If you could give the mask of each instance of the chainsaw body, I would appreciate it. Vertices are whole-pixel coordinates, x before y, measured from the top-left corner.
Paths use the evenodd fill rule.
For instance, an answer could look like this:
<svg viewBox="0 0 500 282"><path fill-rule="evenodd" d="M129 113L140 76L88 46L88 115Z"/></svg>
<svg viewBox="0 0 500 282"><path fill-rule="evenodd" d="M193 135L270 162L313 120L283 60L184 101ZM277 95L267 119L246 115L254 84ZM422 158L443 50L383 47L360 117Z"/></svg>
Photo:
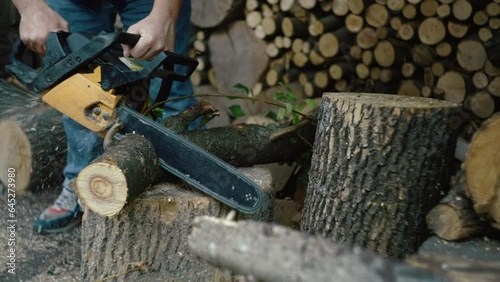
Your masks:
<svg viewBox="0 0 500 282"><path fill-rule="evenodd" d="M135 45L141 36L127 33L103 33L95 36L77 33L59 33L49 33L47 40L47 54L43 61L40 69L36 71L24 64L20 59L26 47L20 42L16 45L12 64L5 68L31 91L40 95L45 102L85 127L103 136L118 121L122 126L120 134L134 133L144 135L153 145L158 155L160 165L166 170L220 201L242 212L251 213L259 209L262 203L262 193L259 187L233 167L184 138L142 115L142 111L147 104L153 105L156 101L163 102L167 100L173 81L186 81L199 63L194 59L169 52L162 52L150 61L144 61L121 57L122 49L120 44ZM159 94L154 101L148 101L149 93L149 82L150 78L162 78Z"/></svg>

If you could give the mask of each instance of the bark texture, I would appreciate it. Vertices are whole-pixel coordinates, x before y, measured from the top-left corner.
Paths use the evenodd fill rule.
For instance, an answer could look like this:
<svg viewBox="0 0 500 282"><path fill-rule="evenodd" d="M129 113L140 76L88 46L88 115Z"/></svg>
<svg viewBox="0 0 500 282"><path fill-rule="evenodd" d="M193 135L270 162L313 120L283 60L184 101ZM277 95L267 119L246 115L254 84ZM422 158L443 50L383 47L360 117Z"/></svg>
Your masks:
<svg viewBox="0 0 500 282"><path fill-rule="evenodd" d="M307 232L321 234L338 241L350 243L389 257L401 258L414 253L428 234L425 222L425 216L439 201L442 195L448 191L450 176L450 163L453 157L455 137L450 122L459 109L459 105L443 101L393 95L353 93L329 93L323 95L309 176L309 182L301 229Z"/></svg>
<svg viewBox="0 0 500 282"><path fill-rule="evenodd" d="M202 194L179 181L170 181L156 185L125 206L121 212L112 217L103 217L89 210L85 211L82 226L82 258L81 277L82 281L93 281L121 273L115 281L229 281L227 276L221 274L222 272L199 259L188 248L187 240L192 228L192 221L196 216L207 215L219 217L227 214L229 209L211 197ZM251 215L238 214L237 218L263 221L271 221L273 216L274 196L275 192L270 172L264 169L248 168L240 170L262 188L265 196L261 211ZM125 273L136 263L144 263L148 266L141 271Z"/></svg>
<svg viewBox="0 0 500 282"><path fill-rule="evenodd" d="M62 114L45 104L38 98L0 79L0 101L4 101L0 105L0 181L6 184L8 168L14 168L16 172L16 191L20 196L29 190L41 189L61 185L63 178L62 171L66 162L66 150L67 146L65 133L62 123Z"/></svg>
<svg viewBox="0 0 500 282"><path fill-rule="evenodd" d="M251 221L232 222L211 217L201 217L195 219L193 230L189 237L189 248L192 252L216 266L229 269L238 274L246 274L260 281L278 282L319 281L443 281L439 277L372 253L318 236L311 236L282 226Z"/></svg>

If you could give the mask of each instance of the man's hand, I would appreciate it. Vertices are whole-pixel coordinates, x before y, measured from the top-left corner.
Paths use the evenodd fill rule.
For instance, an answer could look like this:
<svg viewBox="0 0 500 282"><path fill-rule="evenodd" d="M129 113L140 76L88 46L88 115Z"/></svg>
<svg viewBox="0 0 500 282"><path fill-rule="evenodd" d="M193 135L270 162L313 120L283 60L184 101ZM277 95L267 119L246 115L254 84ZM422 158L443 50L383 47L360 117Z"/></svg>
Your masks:
<svg viewBox="0 0 500 282"><path fill-rule="evenodd" d="M19 30L21 39L26 46L44 57L46 53L46 39L49 32L65 31L69 32L69 25L67 21L54 11L43 1L30 1L29 5L16 5L20 13L21 17ZM14 4L18 4L19 1L14 1Z"/></svg>
<svg viewBox="0 0 500 282"><path fill-rule="evenodd" d="M124 53L124 57L132 56L133 57L142 60L149 60L162 51L174 51L175 35L175 29L181 3L181 0L156 0L152 11L147 17L133 25L127 30L128 33L139 34L141 37L137 44L132 48L123 44Z"/></svg>

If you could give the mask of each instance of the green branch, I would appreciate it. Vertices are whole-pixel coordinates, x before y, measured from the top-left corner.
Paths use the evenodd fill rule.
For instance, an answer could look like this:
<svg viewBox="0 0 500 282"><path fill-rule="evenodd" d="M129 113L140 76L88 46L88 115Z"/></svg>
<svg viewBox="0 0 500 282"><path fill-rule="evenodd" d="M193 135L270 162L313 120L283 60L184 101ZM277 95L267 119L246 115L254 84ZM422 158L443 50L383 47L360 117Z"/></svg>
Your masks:
<svg viewBox="0 0 500 282"><path fill-rule="evenodd" d="M164 101L157 102L150 108L145 111L142 115L148 115L154 109L168 102L185 99L195 97L215 97L234 98L254 101L269 104L277 107L286 109L286 105L282 103L278 102L261 99L246 96L231 94L195 94L191 95L180 96L174 98L170 98ZM308 115L292 109L292 112L312 121L315 121L315 119Z"/></svg>

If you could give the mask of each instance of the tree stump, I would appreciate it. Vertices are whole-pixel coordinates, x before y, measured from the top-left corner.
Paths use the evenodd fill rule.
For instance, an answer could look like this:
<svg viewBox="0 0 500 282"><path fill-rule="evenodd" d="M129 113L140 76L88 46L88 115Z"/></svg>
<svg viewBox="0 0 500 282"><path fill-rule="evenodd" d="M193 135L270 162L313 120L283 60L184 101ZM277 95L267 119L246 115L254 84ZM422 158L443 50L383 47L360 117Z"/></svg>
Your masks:
<svg viewBox="0 0 500 282"><path fill-rule="evenodd" d="M459 105L444 101L414 97L377 94L351 93L327 93L323 97L313 152L312 163L309 175L309 182L301 229L310 233L319 233L338 241L350 242L389 257L401 258L412 254L428 235L425 219L426 215L439 201L448 190L450 177L450 166L455 146L455 140L451 120L460 109Z"/></svg>
<svg viewBox="0 0 500 282"><path fill-rule="evenodd" d="M63 177L62 173L66 160L66 140L65 133L62 123L62 114L45 104L38 98L2 80L0 80L0 98L3 102L0 106L0 181L6 184L8 168L14 168L16 173L16 194L21 195L32 189L41 189L62 184Z"/></svg>
<svg viewBox="0 0 500 282"><path fill-rule="evenodd" d="M137 198L125 206L121 212L112 217L103 217L87 209L84 214L82 226L82 260L81 277L82 281L93 281L118 274L117 281L228 281L226 276L220 277L221 271L200 260L188 250L187 240L192 228L192 222L195 217L200 215L225 216L229 209L214 199L190 188L178 181L171 181L162 183L143 193ZM239 218L263 221L271 221L273 215L274 197L275 191L269 171L261 168L240 168L243 173L258 184L263 190L265 196L262 209L253 215L238 215ZM147 270L126 272L139 263L146 266Z"/></svg>

